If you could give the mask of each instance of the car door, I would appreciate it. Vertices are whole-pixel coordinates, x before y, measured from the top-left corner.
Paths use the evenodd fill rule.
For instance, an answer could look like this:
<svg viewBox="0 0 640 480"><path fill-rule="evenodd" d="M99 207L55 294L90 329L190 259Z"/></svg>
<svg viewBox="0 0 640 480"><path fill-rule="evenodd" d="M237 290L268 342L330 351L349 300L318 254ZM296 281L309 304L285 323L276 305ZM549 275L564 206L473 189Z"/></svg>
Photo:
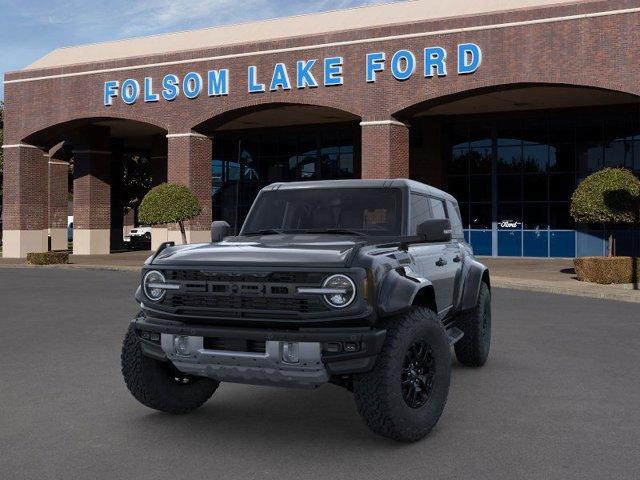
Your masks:
<svg viewBox="0 0 640 480"><path fill-rule="evenodd" d="M409 245L408 251L412 258L415 269L420 276L428 279L434 286L436 302L439 313L450 309L452 294L449 278L450 274L448 266L452 261L447 260L450 253L444 243L414 243ZM410 228L409 235L416 235L418 225L429 218L434 218L429 196L411 192L410 208Z"/></svg>
<svg viewBox="0 0 640 480"><path fill-rule="evenodd" d="M438 306L440 312L450 310L453 305L461 270L461 266L462 262L460 248L457 240L452 237L452 241L434 244L433 252L436 256L435 261L434 280L437 276L438 285L436 288L436 299ZM433 218L440 219L451 219L444 200L434 197L429 197Z"/></svg>
<svg viewBox="0 0 640 480"><path fill-rule="evenodd" d="M452 247L454 248L453 257L453 262L456 266L455 271L455 278L453 294L453 306L457 307L461 295L461 291L464 285L464 281L462 271L465 258L465 250L462 245L465 241L464 236L464 232L459 207L457 202L448 199L446 202L447 214L452 226Z"/></svg>

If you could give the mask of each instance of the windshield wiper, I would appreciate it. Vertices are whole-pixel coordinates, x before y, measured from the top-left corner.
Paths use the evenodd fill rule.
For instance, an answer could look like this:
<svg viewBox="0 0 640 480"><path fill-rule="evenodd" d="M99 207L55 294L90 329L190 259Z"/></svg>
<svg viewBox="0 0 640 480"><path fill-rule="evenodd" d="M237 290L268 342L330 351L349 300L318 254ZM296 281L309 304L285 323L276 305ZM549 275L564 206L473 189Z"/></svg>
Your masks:
<svg viewBox="0 0 640 480"><path fill-rule="evenodd" d="M277 235L285 233L281 230L275 229L264 229L260 230L243 233L243 236L248 236L267 235Z"/></svg>
<svg viewBox="0 0 640 480"><path fill-rule="evenodd" d="M365 234L361 232L353 230L340 228L330 228L328 229L306 230L302 233L317 234L342 234L346 235L365 236Z"/></svg>

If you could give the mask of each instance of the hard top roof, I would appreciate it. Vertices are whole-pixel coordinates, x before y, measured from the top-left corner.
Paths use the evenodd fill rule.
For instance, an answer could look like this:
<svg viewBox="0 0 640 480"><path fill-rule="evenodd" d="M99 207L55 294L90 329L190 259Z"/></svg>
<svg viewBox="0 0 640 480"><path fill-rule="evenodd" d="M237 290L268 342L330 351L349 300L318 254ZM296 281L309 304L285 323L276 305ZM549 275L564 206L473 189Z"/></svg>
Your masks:
<svg viewBox="0 0 640 480"><path fill-rule="evenodd" d="M451 201L457 204L456 198L447 193L434 187L409 179L348 179L344 180L332 180L308 181L281 183L274 183L263 188L264 191L315 189L346 188L405 188L412 191L429 195Z"/></svg>

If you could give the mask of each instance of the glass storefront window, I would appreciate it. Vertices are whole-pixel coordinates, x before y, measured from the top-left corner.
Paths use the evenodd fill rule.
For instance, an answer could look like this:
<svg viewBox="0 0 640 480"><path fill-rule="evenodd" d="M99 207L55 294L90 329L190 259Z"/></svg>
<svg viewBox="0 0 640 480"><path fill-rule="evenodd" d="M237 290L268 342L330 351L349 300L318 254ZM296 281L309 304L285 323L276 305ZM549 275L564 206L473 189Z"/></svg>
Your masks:
<svg viewBox="0 0 640 480"><path fill-rule="evenodd" d="M570 215L570 206L568 202L552 202L549 204L550 220L550 228L561 230L575 228L575 224Z"/></svg>
<svg viewBox="0 0 640 480"><path fill-rule="evenodd" d="M469 148L458 148L453 148L452 154L452 158L448 170L449 174L468 174L469 166Z"/></svg>
<svg viewBox="0 0 640 480"><path fill-rule="evenodd" d="M475 202L492 202L492 179L491 175L473 175L468 177L470 182L470 201Z"/></svg>
<svg viewBox="0 0 640 480"><path fill-rule="evenodd" d="M474 229L490 229L492 226L492 207L491 203L471 203L469 207L470 211L470 219L469 228Z"/></svg>
<svg viewBox="0 0 640 480"><path fill-rule="evenodd" d="M473 174L491 174L492 162L491 147L475 147L470 149L468 153L471 172Z"/></svg>
<svg viewBox="0 0 640 480"><path fill-rule="evenodd" d="M469 202L469 178L466 176L462 176L458 175L456 176L449 176L448 180L448 184L447 191L452 195L460 202ZM488 179L489 185L491 181L490 175Z"/></svg>
<svg viewBox="0 0 640 480"><path fill-rule="evenodd" d="M523 175L523 199L526 201L548 201L548 176L543 174Z"/></svg>
<svg viewBox="0 0 640 480"><path fill-rule="evenodd" d="M498 173L520 173L522 169L522 144L518 145L498 146L497 151L497 169ZM498 140L504 140L503 138Z"/></svg>
<svg viewBox="0 0 640 480"><path fill-rule="evenodd" d="M547 170L549 146L545 144L539 145L523 145L523 171L526 173L545 173Z"/></svg>
<svg viewBox="0 0 640 480"><path fill-rule="evenodd" d="M214 218L228 221L235 232L239 229L258 191L266 185L276 182L329 179L356 178L357 161L360 133L358 124L341 124L315 128L309 127L263 130L250 130L238 132L224 132L215 136L213 144L212 177L212 204Z"/></svg>
<svg viewBox="0 0 640 480"><path fill-rule="evenodd" d="M525 203L523 207L523 228L536 230L541 229L547 230L549 224L548 217L548 203L544 202L538 203Z"/></svg>
<svg viewBox="0 0 640 480"><path fill-rule="evenodd" d="M502 202L498 204L498 219L497 221L498 229L515 230L521 229L522 221L522 202Z"/></svg>
<svg viewBox="0 0 640 480"><path fill-rule="evenodd" d="M608 167L623 167L632 168L633 161L632 142L624 140L617 140L609 143L604 146L604 164Z"/></svg>
<svg viewBox="0 0 640 480"><path fill-rule="evenodd" d="M521 183L522 177L519 175L498 175L497 181L498 197L498 202L518 201L521 200L522 194L522 187Z"/></svg>
<svg viewBox="0 0 640 480"><path fill-rule="evenodd" d="M544 112L502 113L480 117L459 117L446 127L449 138L456 141L450 144L451 160L446 166L445 189L458 198L463 215L463 223L472 244L484 252L498 251L498 255L563 256L576 254L574 242L579 243L574 230L576 226L569 214L570 197L581 178L606 166L630 168L640 175L640 109L637 105ZM491 224L498 225L498 245L491 245Z"/></svg>
<svg viewBox="0 0 640 480"><path fill-rule="evenodd" d="M582 143L576 144L577 156L580 174L583 178L603 167L603 147L602 143L587 142L589 143Z"/></svg>
<svg viewBox="0 0 640 480"><path fill-rule="evenodd" d="M558 143L560 144L550 145L549 154L549 171L554 172L574 172L576 169L576 155L575 144L571 143Z"/></svg>

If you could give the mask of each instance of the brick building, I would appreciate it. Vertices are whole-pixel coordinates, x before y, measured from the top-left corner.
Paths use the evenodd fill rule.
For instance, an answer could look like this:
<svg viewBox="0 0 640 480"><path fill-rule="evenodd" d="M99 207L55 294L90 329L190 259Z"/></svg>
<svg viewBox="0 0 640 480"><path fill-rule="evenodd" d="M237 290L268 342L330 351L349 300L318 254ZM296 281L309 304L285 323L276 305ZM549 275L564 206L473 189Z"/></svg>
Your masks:
<svg viewBox="0 0 640 480"><path fill-rule="evenodd" d="M124 152L139 151L152 159L154 184L166 181L188 185L202 202L204 213L188 225L188 240L206 242L211 218L239 225L258 189L271 182L310 179L410 177L446 189L460 200L467 236L478 254L555 257L604 253L606 233L600 225L575 225L569 217L569 197L579 180L602 166L623 166L640 171L640 64L635 57L640 43L640 3L636 1L515 0L447 1L417 0L54 50L23 70L5 75L4 257L18 257L49 248L66 248L67 161L74 162L74 253L82 254L107 253L122 230L121 208L116 201ZM180 238L171 227L153 229L153 243ZM635 232L625 229L618 233L619 251L632 249Z"/></svg>

